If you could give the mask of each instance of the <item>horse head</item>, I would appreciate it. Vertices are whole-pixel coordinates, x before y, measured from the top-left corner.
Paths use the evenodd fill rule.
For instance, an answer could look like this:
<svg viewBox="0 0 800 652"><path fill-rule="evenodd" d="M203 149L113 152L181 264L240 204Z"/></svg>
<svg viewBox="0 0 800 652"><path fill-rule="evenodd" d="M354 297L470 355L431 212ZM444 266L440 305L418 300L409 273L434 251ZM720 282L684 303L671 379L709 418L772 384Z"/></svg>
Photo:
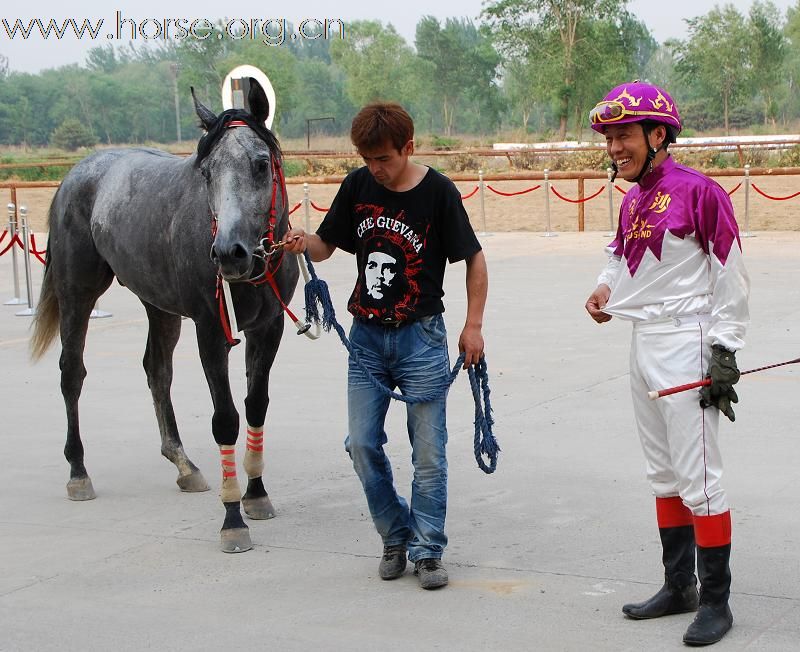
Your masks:
<svg viewBox="0 0 800 652"><path fill-rule="evenodd" d="M198 101L192 88L195 110L206 132L198 144L196 163L205 180L214 238L210 254L213 263L222 277L231 282L251 280L256 257L264 261L264 241L271 242L278 227L284 228L283 222L286 218L286 202L281 165L281 154L278 142L273 133L264 126L270 108L265 92L257 80L251 78L248 99L250 110L232 109L225 111L218 116Z"/></svg>

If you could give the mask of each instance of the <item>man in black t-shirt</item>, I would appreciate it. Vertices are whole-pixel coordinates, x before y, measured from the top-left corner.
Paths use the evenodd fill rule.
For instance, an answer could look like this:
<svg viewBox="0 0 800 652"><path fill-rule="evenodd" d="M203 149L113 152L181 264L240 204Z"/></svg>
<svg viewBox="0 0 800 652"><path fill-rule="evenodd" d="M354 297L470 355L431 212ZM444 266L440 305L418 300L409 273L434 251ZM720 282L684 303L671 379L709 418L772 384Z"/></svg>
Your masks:
<svg viewBox="0 0 800 652"><path fill-rule="evenodd" d="M448 385L449 361L443 313L443 281L446 262L466 261L467 318L459 339L459 349L465 356L464 367L477 363L483 355L482 323L488 284L485 258L464 209L459 191L449 179L432 169L408 160L414 149L412 120L401 106L391 103L374 103L361 110L352 123L351 139L366 165L346 177L316 234L308 234L298 228L288 231L286 250L297 254L307 250L313 261L326 260L337 247L355 255L358 275L347 308L354 318L349 337L362 365L350 358L348 377L348 434L345 445L363 486L372 518L384 546L378 574L387 581L402 576L409 558L424 589L446 586L449 578L441 560L447 541L444 529L447 499L446 420L446 394L434 401L407 404L408 428L414 472L410 505L395 491L391 467L383 448L388 438L383 428L390 399L370 382L368 374L390 389L399 388L406 397L431 396Z"/></svg>

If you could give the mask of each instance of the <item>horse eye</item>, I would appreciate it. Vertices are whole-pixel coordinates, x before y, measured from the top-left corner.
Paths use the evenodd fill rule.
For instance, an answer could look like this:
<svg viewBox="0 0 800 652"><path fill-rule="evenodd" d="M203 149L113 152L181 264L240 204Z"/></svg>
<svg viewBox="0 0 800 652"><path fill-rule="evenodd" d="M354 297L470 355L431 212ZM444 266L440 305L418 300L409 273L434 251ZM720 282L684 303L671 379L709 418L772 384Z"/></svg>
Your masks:
<svg viewBox="0 0 800 652"><path fill-rule="evenodd" d="M258 175L262 175L266 173L267 169L268 161L264 159L257 159L253 161L253 169L254 173Z"/></svg>

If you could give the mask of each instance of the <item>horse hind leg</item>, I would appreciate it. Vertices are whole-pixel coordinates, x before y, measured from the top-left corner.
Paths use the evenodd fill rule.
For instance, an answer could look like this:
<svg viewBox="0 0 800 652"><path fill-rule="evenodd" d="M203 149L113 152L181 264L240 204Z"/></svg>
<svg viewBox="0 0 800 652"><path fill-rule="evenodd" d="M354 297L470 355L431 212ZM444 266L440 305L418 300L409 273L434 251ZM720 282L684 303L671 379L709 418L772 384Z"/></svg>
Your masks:
<svg viewBox="0 0 800 652"><path fill-rule="evenodd" d="M87 374L83 358L86 337L91 311L96 301L109 286L114 277L107 267L105 273L99 276L97 285L94 291L77 294L77 285L71 287L73 294L66 295L67 286L63 285L59 288L60 329L62 345L62 350L59 362L61 373L61 391L65 402L67 422L67 434L64 454L70 465L70 478L67 484L67 495L70 500L78 501L93 500L96 496L91 480L84 465L84 450L80 434L79 415L78 405L84 380Z"/></svg>
<svg viewBox="0 0 800 652"><path fill-rule="evenodd" d="M176 482L181 490L187 492L201 492L209 490L209 486L200 471L185 453L178 431L170 391L173 378L173 352L180 336L181 324L181 317L161 310L150 304L143 302L147 312L149 323L148 340L143 360L143 364L152 396L161 438L161 454L175 465L179 473Z"/></svg>

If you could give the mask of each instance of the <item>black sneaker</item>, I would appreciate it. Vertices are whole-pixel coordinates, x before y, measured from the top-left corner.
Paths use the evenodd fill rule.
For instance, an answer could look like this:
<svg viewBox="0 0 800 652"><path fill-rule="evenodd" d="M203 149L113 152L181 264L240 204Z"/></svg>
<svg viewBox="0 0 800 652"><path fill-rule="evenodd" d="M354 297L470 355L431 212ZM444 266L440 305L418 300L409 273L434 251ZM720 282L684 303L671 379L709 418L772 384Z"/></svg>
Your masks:
<svg viewBox="0 0 800 652"><path fill-rule="evenodd" d="M415 567L414 574L418 575L419 581L421 588L428 590L442 587L448 584L449 579L448 574L440 559L432 558L427 558L415 561Z"/></svg>
<svg viewBox="0 0 800 652"><path fill-rule="evenodd" d="M385 546L379 566L379 574L382 580L390 580L398 578L404 574L407 562L407 553L405 545L395 545L393 546Z"/></svg>

